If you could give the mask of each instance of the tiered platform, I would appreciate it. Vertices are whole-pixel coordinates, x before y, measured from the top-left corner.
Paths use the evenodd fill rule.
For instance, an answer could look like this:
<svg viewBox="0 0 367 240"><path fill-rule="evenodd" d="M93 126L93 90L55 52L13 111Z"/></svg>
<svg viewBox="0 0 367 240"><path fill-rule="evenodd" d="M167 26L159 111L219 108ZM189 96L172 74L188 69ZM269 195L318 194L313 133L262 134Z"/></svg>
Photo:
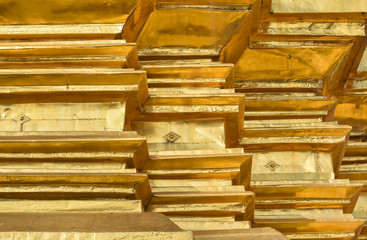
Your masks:
<svg viewBox="0 0 367 240"><path fill-rule="evenodd" d="M4 224L0 226L0 238L57 238L104 239L108 238L155 239L240 239L349 240L366 239L366 167L367 139L364 107L367 75L357 70L367 43L365 30L367 17L362 13L274 13L285 1L255 0L113 0L98 2L90 0L53 1L41 4L39 0L6 0L0 4L0 113L0 211Z"/></svg>

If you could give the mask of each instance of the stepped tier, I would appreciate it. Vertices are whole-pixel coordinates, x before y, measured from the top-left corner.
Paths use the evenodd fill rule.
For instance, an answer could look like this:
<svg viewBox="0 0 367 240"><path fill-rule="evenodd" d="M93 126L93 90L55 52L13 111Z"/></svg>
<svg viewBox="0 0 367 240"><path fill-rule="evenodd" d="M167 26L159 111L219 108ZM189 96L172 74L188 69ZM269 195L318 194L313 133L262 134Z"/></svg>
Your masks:
<svg viewBox="0 0 367 240"><path fill-rule="evenodd" d="M284 184L275 184L267 183L256 185L252 185L252 189L256 195L255 207L262 210L269 209L320 209L324 208L341 209L346 213L351 213L353 210L361 190L361 185L357 184L352 184L340 182L334 180L334 183L327 183L327 182L316 184L290 184L292 183Z"/></svg>
<svg viewBox="0 0 367 240"><path fill-rule="evenodd" d="M127 43L123 40L66 40L60 41L36 41L0 42L0 68L37 68L48 67L52 68L61 67L105 67L132 68L139 69L139 64L137 50L135 44Z"/></svg>
<svg viewBox="0 0 367 240"><path fill-rule="evenodd" d="M243 230L245 229L235 230L219 231L221 230L213 231L198 231L194 232L194 239L197 240L238 240L243 239L260 240L264 239L281 240L285 240L289 239L287 238L277 231L273 229L269 228L254 228L253 229Z"/></svg>
<svg viewBox="0 0 367 240"><path fill-rule="evenodd" d="M76 237L82 239L128 238L151 239L310 239L350 240L366 239L366 172L365 145L366 139L364 106L366 73L356 73L366 65L359 65L366 47L366 13L276 13L282 7L289 10L298 1L276 0L119 0L98 1L86 0L50 1L43 3L39 0L5 0L0 3L0 126L4 131L0 135L0 210L5 222L0 227L0 238ZM308 4L307 9L317 8L321 3L308 0L297 5Z"/></svg>
<svg viewBox="0 0 367 240"><path fill-rule="evenodd" d="M233 88L233 73L232 71L233 65L231 64L214 63L192 64L189 61L188 64L178 64L160 65L156 64L152 65L147 64L142 66L142 70L147 71L148 83L149 88L180 88L178 89L187 88L203 87L208 88Z"/></svg>
<svg viewBox="0 0 367 240"><path fill-rule="evenodd" d="M353 182L363 184L364 188L364 191L366 191L367 175L366 163L367 157L367 142L349 142L346 151L342 164L339 178L348 178Z"/></svg>
<svg viewBox="0 0 367 240"><path fill-rule="evenodd" d="M366 220L367 219L366 210L366 189L367 174L366 167L367 145L365 141L366 135L366 117L364 112L366 95L367 95L365 84L366 84L366 72L361 72L356 74L352 74L348 80L344 90L337 95L338 103L335 112L334 118L340 122L352 125L353 129L351 136L351 140L348 144L342 164L339 178L349 178L353 182L362 184L363 186L362 192L356 205L353 215ZM367 239L367 226L365 225L362 230L361 235L359 239Z"/></svg>
<svg viewBox="0 0 367 240"><path fill-rule="evenodd" d="M366 116L365 112L367 91L366 87L367 79L367 72L361 72L361 73L353 75L349 78L344 91L337 94L338 103L335 112L334 119L343 124L348 124L353 126L353 134L354 138L363 138L366 134L367 127L366 126Z"/></svg>
<svg viewBox="0 0 367 240"><path fill-rule="evenodd" d="M144 105L141 116L136 117L132 125L132 129L143 135L148 136L148 142L151 151L163 150L214 149L238 146L239 135L243 128L244 108L244 94L237 94L219 93L215 95L203 94L184 94L180 95L164 94L160 94L152 95ZM159 126L161 132L157 132L154 128ZM203 132L201 137L195 137L199 132ZM207 127L211 125L211 130Z"/></svg>
<svg viewBox="0 0 367 240"><path fill-rule="evenodd" d="M142 105L149 97L145 72L132 70L103 68L99 69L79 69L70 68L66 69L0 69L0 103L3 109L2 125L13 130L21 125L23 131L78 130L116 130L129 129L129 125L132 118L139 113ZM63 119L65 124L61 124L57 127L45 123ZM23 115L23 121L17 118ZM74 124L83 122L85 124Z"/></svg>
<svg viewBox="0 0 367 240"><path fill-rule="evenodd" d="M91 239L117 239L121 238L138 239L146 240L151 239L161 240L166 239L189 240L193 240L193 233L188 231L183 231L163 215L151 213L116 213L112 214L98 213L82 213L78 214L72 213L54 213L50 214L32 213L7 213L0 215L4 222L0 229L0 238L23 238L34 239L47 238L51 239L68 238Z"/></svg>
<svg viewBox="0 0 367 240"><path fill-rule="evenodd" d="M290 239L315 240L329 239L338 240L352 240L356 239L359 235L364 222L363 220L354 219L351 217L346 217L339 219L335 218L331 219L323 218L319 219L311 218L304 218L300 217L296 219L292 218L287 219L284 215L284 219L258 220L254 227L265 227L263 226L271 227L281 232Z"/></svg>
<svg viewBox="0 0 367 240"><path fill-rule="evenodd" d="M367 142L349 142L346 151L342 164L340 172L339 178L347 178L351 180L351 182L356 183L362 184L363 186L362 192L358 200L355 208L352 215L367 220L366 208L367 204L366 203L367 196L366 192L367 188L366 189L367 177L366 161L367 153ZM367 226L363 227L360 239L364 239L367 234Z"/></svg>
<svg viewBox="0 0 367 240"><path fill-rule="evenodd" d="M255 220L254 227L271 227L281 232L291 239L357 239L365 221L361 219L356 219L350 214L353 210L359 196L362 186L358 184L351 184L347 181L332 180L329 184L326 180L319 180L317 185L315 180L309 181L295 181L287 183L283 182L275 183L267 182L251 186L256 195L255 206Z"/></svg>
<svg viewBox="0 0 367 240"><path fill-rule="evenodd" d="M334 172L338 173L351 129L351 127L347 126L338 125L334 123L296 124L278 127L276 126L267 127L260 123L257 127L247 128L241 133L240 143L248 152L275 151L321 151L330 153Z"/></svg>
<svg viewBox="0 0 367 240"><path fill-rule="evenodd" d="M2 200L0 203L0 208L2 212L72 212L80 213L85 212L139 212L143 211L142 205L146 205L151 196L150 192L150 188L147 176L143 174L92 174L78 173L64 174L60 173L52 174L18 174L20 173L8 174L0 176L0 193Z"/></svg>
<svg viewBox="0 0 367 240"><path fill-rule="evenodd" d="M151 159L145 166L143 172L148 175L152 186L153 196L147 208L147 211L158 212L163 213L170 217L177 225L186 230L214 230L239 229L248 228L252 225L245 220L253 220L254 196L252 192L245 191L245 187L249 188L251 172L251 156L239 153L231 153L224 151L216 151L209 154L191 155L189 151L176 152L172 151L159 155L151 155Z"/></svg>
<svg viewBox="0 0 367 240"><path fill-rule="evenodd" d="M101 171L118 166L117 171L124 171L125 164L129 167L142 168L149 159L147 146L145 138L138 135L134 132L57 132L2 132L0 139L0 152L2 165L1 168L4 173L9 172L13 169L16 172L23 169L23 172L31 171L35 168L42 168L38 171L48 172L59 171L83 171L83 168L88 171ZM66 168L73 163L78 163L82 166L75 165L70 169Z"/></svg>
<svg viewBox="0 0 367 240"><path fill-rule="evenodd" d="M113 0L106 2L97 2L93 0L77 0L65 1L59 0L50 2L46 2L38 0L31 0L26 2L19 0L3 0L0 5L2 12L2 17L0 23L0 39L79 39L83 38L98 39L105 38L114 39L121 35L124 23L134 8L137 0Z"/></svg>
<svg viewBox="0 0 367 240"><path fill-rule="evenodd" d="M240 29L251 28L251 26L244 23L251 23L252 19L257 20L257 14L259 14L259 2L255 0L227 1L180 1L174 1L158 0L156 1L142 1L137 5L137 9L127 21L123 30L123 37L129 42L136 42L139 50L139 55L145 59L160 57L158 58L203 57L218 57L223 45L236 45ZM256 14L252 13L251 9L256 9ZM190 26L187 30L184 26Z"/></svg>
<svg viewBox="0 0 367 240"><path fill-rule="evenodd" d="M196 179L229 179L233 180L233 183L237 185L242 185L249 189L251 170L251 162L252 156L238 153L236 154L221 153L223 154L191 155L187 154L183 155L177 155L180 153L171 152L172 155L168 155L160 156L150 155L151 160L144 166L144 172L148 174L151 179L179 179L183 180Z"/></svg>
<svg viewBox="0 0 367 240"><path fill-rule="evenodd" d="M323 96L279 96L269 95L247 96L245 104L246 106L245 120L288 119L308 119L321 118L330 120L331 116L333 116L336 101Z"/></svg>

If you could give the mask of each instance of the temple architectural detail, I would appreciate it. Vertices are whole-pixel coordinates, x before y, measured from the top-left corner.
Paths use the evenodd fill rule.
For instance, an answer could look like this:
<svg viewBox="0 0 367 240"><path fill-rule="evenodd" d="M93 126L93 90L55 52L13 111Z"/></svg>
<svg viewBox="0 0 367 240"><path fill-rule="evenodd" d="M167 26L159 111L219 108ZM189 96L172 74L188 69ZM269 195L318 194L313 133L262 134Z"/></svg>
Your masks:
<svg viewBox="0 0 367 240"><path fill-rule="evenodd" d="M1 0L0 5L0 220L0 239L125 239L228 240L237 239L350 240L367 239L367 76L366 31L367 5L364 0L354 0L349 5L340 0L100 0L43 1L39 0Z"/></svg>

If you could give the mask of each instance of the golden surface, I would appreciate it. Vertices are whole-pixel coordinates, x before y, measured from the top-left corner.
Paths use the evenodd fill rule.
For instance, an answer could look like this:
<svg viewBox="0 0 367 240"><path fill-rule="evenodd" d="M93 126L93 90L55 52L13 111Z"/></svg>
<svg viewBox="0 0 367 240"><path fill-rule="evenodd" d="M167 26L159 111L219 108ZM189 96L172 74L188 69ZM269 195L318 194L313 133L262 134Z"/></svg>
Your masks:
<svg viewBox="0 0 367 240"><path fill-rule="evenodd" d="M67 24L100 23L115 23L124 22L134 6L136 1L132 0L105 0L101 1L87 0L73 0L69 1L57 0L50 0L46 1L40 0L30 0L25 2L21 0L3 0L0 4L1 25L33 24Z"/></svg>
<svg viewBox="0 0 367 240"><path fill-rule="evenodd" d="M235 79L253 80L262 79L286 79L319 78L323 78L337 60L345 54L347 50L342 48L319 48L305 49L283 48L277 49L247 49L241 57L236 65L234 70L235 74Z"/></svg>
<svg viewBox="0 0 367 240"><path fill-rule="evenodd" d="M220 49L226 42L234 31L239 25L244 17L246 16L246 12L234 11L213 11L212 10L194 9L180 9L158 10L154 11L149 17L145 25L136 42L139 49L150 48L151 46L158 47L169 47L173 48L180 47L184 47L187 49L194 48L212 48L220 50ZM184 50L183 53L190 53Z"/></svg>
<svg viewBox="0 0 367 240"><path fill-rule="evenodd" d="M0 127L9 131L107 131L118 131L124 129L124 121L118 121L115 119L125 119L126 104L123 102L112 102L110 103L39 103L17 104L0 104L0 109L2 109L2 116L0 119ZM27 116L26 122L19 121L18 117L23 115Z"/></svg>
<svg viewBox="0 0 367 240"><path fill-rule="evenodd" d="M194 233L195 239L202 240L221 240L226 239L224 240L247 238L255 240L267 239L280 240L285 240L289 239L287 238L279 232L271 228L253 228L251 229L242 229L222 231L221 230L203 231L199 231Z"/></svg>
<svg viewBox="0 0 367 240"><path fill-rule="evenodd" d="M120 23L115 23L111 24L78 24L36 25L0 25L0 40L11 40L15 39L20 40L28 39L26 40L41 39L45 40L52 39L114 39L119 38L123 29L124 24Z"/></svg>
<svg viewBox="0 0 367 240"><path fill-rule="evenodd" d="M285 12L283 13L292 12L367 12L367 3L363 0L350 0L346 1L342 0L325 0L321 2L316 0L272 0L272 8L274 12Z"/></svg>
<svg viewBox="0 0 367 240"><path fill-rule="evenodd" d="M336 22L332 23L326 22L271 22L261 25L262 33L273 35L309 35L315 35L334 36L332 35L341 36L359 36L357 35L365 36L365 24L358 22Z"/></svg>
<svg viewBox="0 0 367 240"><path fill-rule="evenodd" d="M98 155L99 152L107 152L111 153L116 152L123 152L132 153L132 163L129 162L130 165L140 168L148 161L148 152L145 138L138 135L134 132L118 132L114 131L104 132L55 132L9 132L2 132L0 139L0 152L4 153L70 153L76 152L81 153L89 152L92 155L86 157L93 158L93 153L97 153L97 158L101 158ZM68 158L67 154L64 156Z"/></svg>
<svg viewBox="0 0 367 240"><path fill-rule="evenodd" d="M20 68L65 67L76 67L80 66L87 67L100 67L104 66L130 68L138 69L139 65L136 47L135 44L129 44L122 40L90 40L78 41L42 41L38 42L32 41L23 41L20 48L19 43L9 42L0 43L0 62L2 68L16 67Z"/></svg>
<svg viewBox="0 0 367 240"><path fill-rule="evenodd" d="M4 222L0 230L0 239L36 239L45 238L52 239L67 238L90 239L166 239L193 240L192 232L182 230L166 217L160 214L146 213L77 213L51 213L47 214L37 213L8 213L2 215ZM93 219L93 224L90 223Z"/></svg>
<svg viewBox="0 0 367 240"><path fill-rule="evenodd" d="M158 240L169 240L173 239L178 240L193 240L192 232L188 231L184 232L163 232L153 231L131 232L127 231L123 232L92 232L88 233L82 232L74 232L70 231L66 232L47 232L49 231L41 232L20 232L13 231L9 232L0 232L0 239L8 240L9 239L23 239L28 240L46 238L50 239L71 238L77 238L81 240L85 240L94 239L98 240L111 239L134 239L149 240L153 239Z"/></svg>
<svg viewBox="0 0 367 240"><path fill-rule="evenodd" d="M142 212L141 201L139 200L134 201L124 200L113 200L109 199L107 200L32 200L5 200L1 201L0 206L3 212L26 213L36 212L39 213L105 213L117 213Z"/></svg>
<svg viewBox="0 0 367 240"><path fill-rule="evenodd" d="M367 186L363 103L366 91L365 74L356 72L367 42L365 31L365 13L313 13L301 14L271 13L271 0L161 0L51 1L41 4L39 0L32 0L22 3L16 0L4 0L0 5L0 126L4 131L0 135L0 217L14 224L0 226L0 236L32 238L39 237L117 238L204 239L234 239L256 235L276 239L277 233L268 229L242 231L237 228L272 226L293 239L357 239L364 220L353 218L352 213L363 218L364 198L357 201L361 191L365 191ZM113 218L116 214L142 211L161 213L169 217L177 226L168 220L150 215ZM41 219L24 231L30 212ZM87 225L85 212L93 213ZM112 213L109 221L100 213ZM60 222L55 222L56 213L61 214ZM8 211L18 212L14 219ZM74 223L89 226L75 227Z"/></svg>

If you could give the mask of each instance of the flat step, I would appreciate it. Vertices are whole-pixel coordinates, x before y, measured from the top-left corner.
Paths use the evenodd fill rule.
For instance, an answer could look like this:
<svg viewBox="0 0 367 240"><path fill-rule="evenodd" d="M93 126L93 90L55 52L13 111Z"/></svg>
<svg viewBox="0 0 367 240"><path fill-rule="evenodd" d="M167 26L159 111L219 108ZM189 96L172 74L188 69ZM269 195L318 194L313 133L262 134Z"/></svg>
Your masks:
<svg viewBox="0 0 367 240"><path fill-rule="evenodd" d="M126 43L125 40L93 40L65 41L55 40L57 41L28 41L6 42L1 42L0 47L1 51L0 56L0 68L17 68L68 67L107 67L130 68L139 69L139 64L136 46L132 43Z"/></svg>
<svg viewBox="0 0 367 240"><path fill-rule="evenodd" d="M87 162L99 162L107 160L114 162L126 162L131 167L142 168L149 159L147 145L145 138L136 134L136 132L106 131L108 132L59 132L3 132L0 135L0 155L3 155L2 161L7 162L24 162L25 158L29 162L58 162L62 161L69 162L69 160ZM28 158L29 154L33 157ZM110 157L104 160L102 160L106 157Z"/></svg>
<svg viewBox="0 0 367 240"><path fill-rule="evenodd" d="M282 208L292 209L294 208L299 209L326 208L324 207L333 208L337 208L344 209L344 213L351 213L353 210L358 198L360 192L363 187L359 184L313 184L303 185L302 184L296 185L267 185L260 186L252 185L252 190L256 195L255 207L259 209L269 209Z"/></svg>
<svg viewBox="0 0 367 240"><path fill-rule="evenodd" d="M222 178L233 179L238 184L247 186L248 188L250 183L251 167L252 158L251 155L239 154L229 154L225 155L202 155L182 156L178 155L174 156L151 156L151 160L144 166L144 172L148 174L151 179L210 179L214 178L224 179Z"/></svg>
<svg viewBox="0 0 367 240"><path fill-rule="evenodd" d="M119 198L126 199L136 199L141 200L144 205L148 202L151 196L151 190L147 175L134 173L130 174L111 174L96 173L92 174L80 173L58 174L42 173L36 173L22 174L18 173L14 174L5 173L0 175L0 198L4 199L21 200L74 200L89 199L93 200L100 199L115 199Z"/></svg>
<svg viewBox="0 0 367 240"><path fill-rule="evenodd" d="M232 186L232 180L230 179L149 179L151 187L170 187L174 186L183 187L189 187L194 186L192 187L199 186L197 187L204 186L208 186L208 187L212 186L216 186L221 187L221 186L226 187Z"/></svg>
<svg viewBox="0 0 367 240"><path fill-rule="evenodd" d="M251 208L253 207L253 202L254 194L251 192L240 191L242 192L229 192L213 193L209 192L195 193L186 192L166 193L155 193L147 207L147 212L159 212L171 216L200 216L205 217L214 216L221 217L236 216L236 219L241 220L251 219L253 217Z"/></svg>
<svg viewBox="0 0 367 240"><path fill-rule="evenodd" d="M207 231L212 230L228 230L233 229L231 230L240 229L247 229L251 228L251 223L248 221L242 221L222 222L213 222L209 221L207 222L201 221L183 222L179 221L175 221L173 222L181 228L181 229L191 231L198 231L203 230Z"/></svg>
<svg viewBox="0 0 367 240"><path fill-rule="evenodd" d="M140 200L115 200L109 199L107 200L4 200L0 201L0 211L2 214L11 212L14 213L50 213L118 213L143 212L142 204Z"/></svg>
<svg viewBox="0 0 367 240"><path fill-rule="evenodd" d="M284 93L290 92L294 93L309 92L315 92L322 87L322 83L321 79L266 79L248 80L234 79L234 86L238 92L251 93L267 93L271 92Z"/></svg>
<svg viewBox="0 0 367 240"><path fill-rule="evenodd" d="M266 227L264 228L239 229L223 230L200 231L194 231L194 239L197 240L239 240L243 239L260 240L266 239L279 240L290 240L279 232L272 228Z"/></svg>
<svg viewBox="0 0 367 240"><path fill-rule="evenodd" d="M200 192L198 193L205 192L236 192L243 191L245 190L244 186L217 186L213 185L211 186L190 186L184 187L180 186L162 187L152 187L152 192L154 193L152 194L161 192L165 193L184 192Z"/></svg>
<svg viewBox="0 0 367 240"><path fill-rule="evenodd" d="M147 71L148 81L150 88L158 88L165 87L163 88L176 87L214 87L229 88L233 87L232 72L233 64L211 63L209 64L196 64L188 65L190 64L164 65L143 65L142 70Z"/></svg>
<svg viewBox="0 0 367 240"><path fill-rule="evenodd" d="M347 218L343 218L341 214L341 217L333 219L315 219L311 218L305 219L288 219L256 220L253 227L271 227L283 233L283 234L291 239L335 239L339 240L346 239L350 240L358 238L359 230L364 223L364 220L359 219Z"/></svg>
<svg viewBox="0 0 367 240"><path fill-rule="evenodd" d="M0 102L6 103L35 102L78 102L99 101L123 101L129 98L133 102L137 103L132 105L141 106L149 97L145 71L136 71L129 69L118 69L102 68L98 69L78 68L57 68L55 69L0 69Z"/></svg>
<svg viewBox="0 0 367 240"><path fill-rule="evenodd" d="M267 96L255 96L246 98L246 111L292 111L330 111L336 104L336 99L329 99L323 96L293 96L295 97L289 96L273 96L269 95Z"/></svg>
<svg viewBox="0 0 367 240"><path fill-rule="evenodd" d="M41 239L46 236L52 239L68 238L89 239L108 239L112 238L117 239L127 238L134 239L142 239L140 238L158 240L166 238L185 240L192 240L192 232L188 231L184 231L163 215L151 213L136 213L49 213L45 214L41 213L2 213L0 218L4 223L0 230L0 237L5 239L11 236L20 239Z"/></svg>
<svg viewBox="0 0 367 240"><path fill-rule="evenodd" d="M336 125L333 123L329 124L325 124L317 126L302 126L280 127L257 127L244 129L239 140L240 144L245 147L246 150L251 152L258 151L323 151L332 153L332 160L334 168L334 172L338 173L342 160L342 156L344 151L352 129L350 126L342 125Z"/></svg>
<svg viewBox="0 0 367 240"><path fill-rule="evenodd" d="M193 130L199 127L208 129L207 123L215 125L215 130L220 135L227 135L224 137L216 135L214 142L212 138L205 137L207 142L203 142L211 149L238 147L239 134L243 127L244 111L244 94L181 94L183 95L170 94L164 95L162 94L158 95L151 95L149 99L143 106L142 113L133 119L132 128L142 134L152 137L151 147L155 152L169 146L176 146L180 143L169 145L165 144L164 138L167 138L171 143L175 142L177 134L172 134L172 131L182 131L183 127L177 127L184 125L189 121L189 127ZM164 131L168 130L167 135L162 138L159 133L150 131L151 127L157 125L161 128L167 128ZM195 146L187 146L193 142L185 137L186 142L183 147L189 147L185 148L179 146L170 150L191 149L195 149ZM195 144L199 146L197 143L203 140L198 139ZM171 141L169 136L174 137ZM197 150L202 148L196 148ZM210 123L204 122L209 121Z"/></svg>

